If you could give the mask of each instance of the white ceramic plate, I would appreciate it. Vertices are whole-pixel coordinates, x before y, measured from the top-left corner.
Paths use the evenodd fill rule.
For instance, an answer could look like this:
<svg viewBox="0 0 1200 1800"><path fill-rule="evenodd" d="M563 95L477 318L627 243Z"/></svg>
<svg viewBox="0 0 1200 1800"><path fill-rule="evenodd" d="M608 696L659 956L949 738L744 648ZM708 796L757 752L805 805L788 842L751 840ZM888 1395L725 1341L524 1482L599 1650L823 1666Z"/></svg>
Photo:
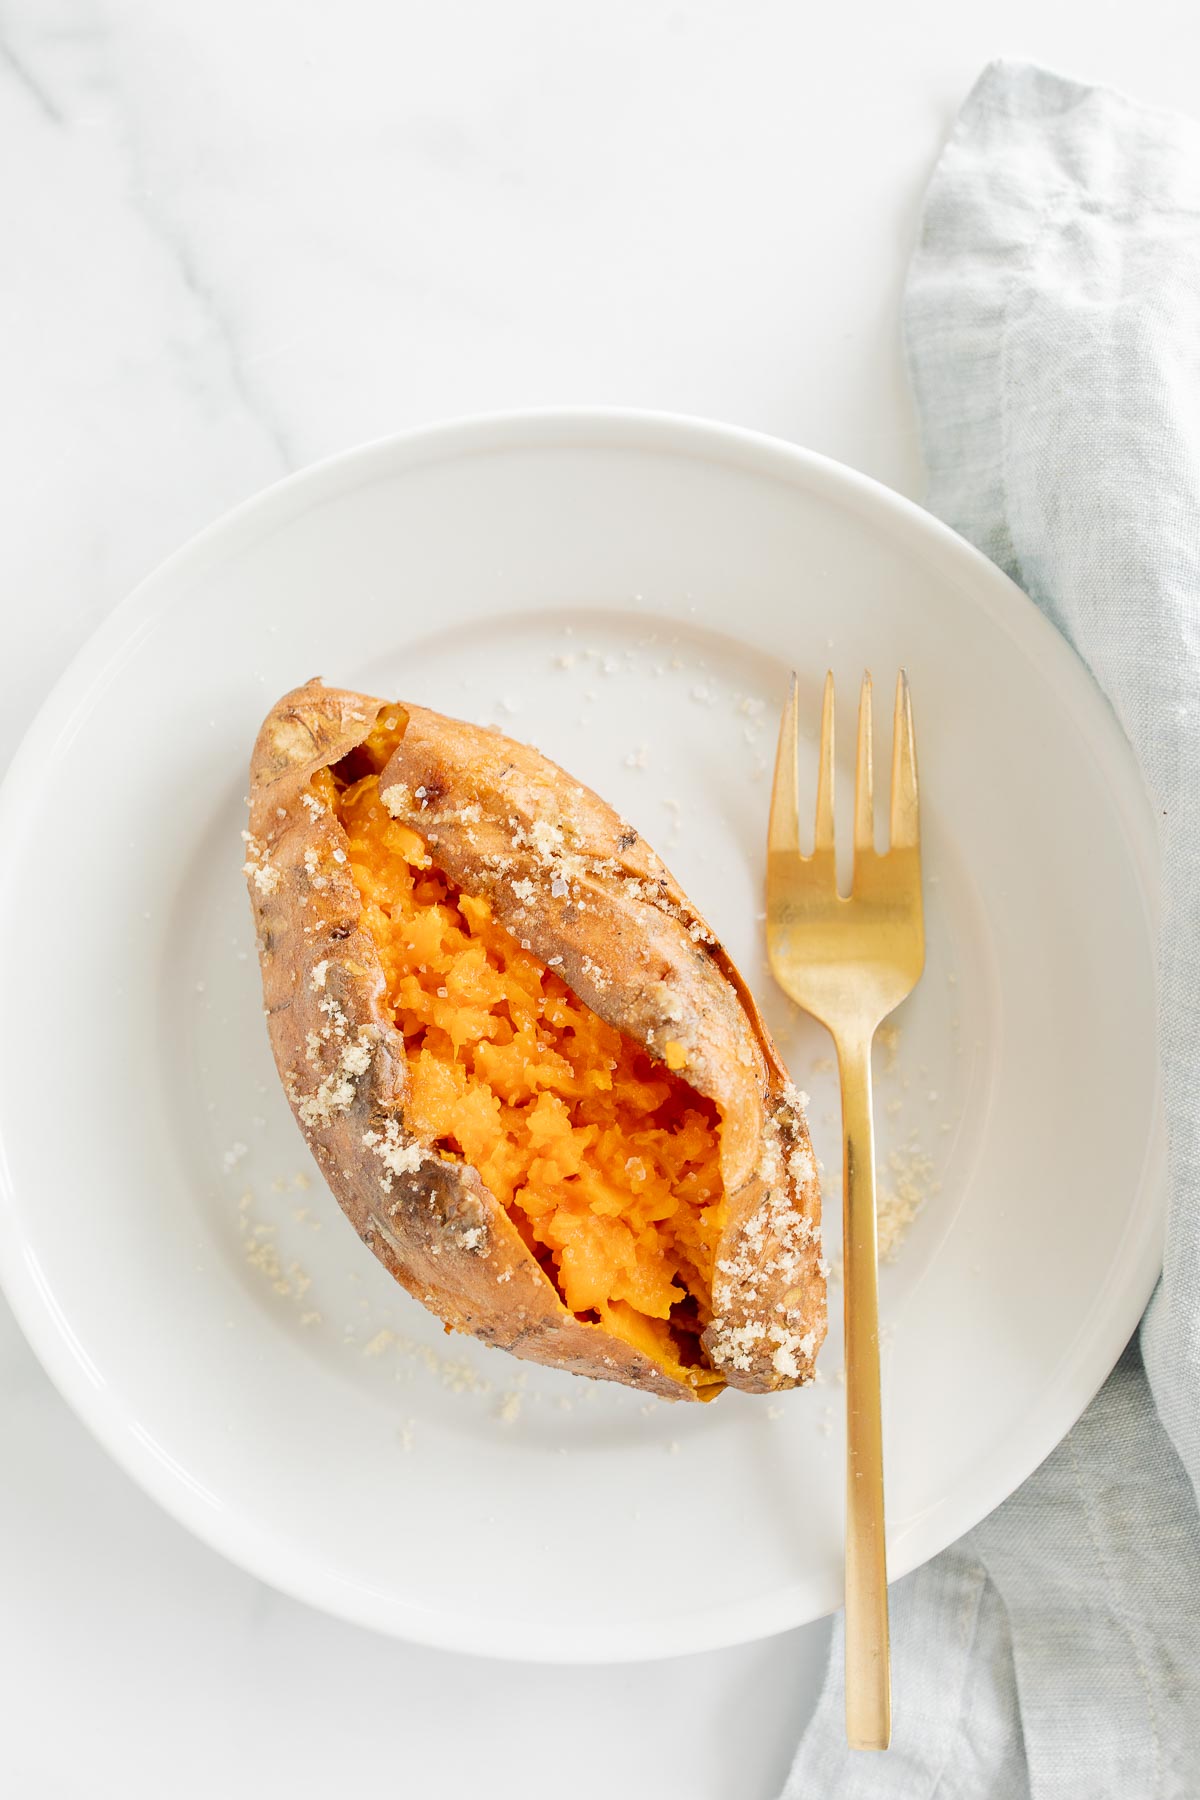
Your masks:
<svg viewBox="0 0 1200 1800"><path fill-rule="evenodd" d="M97 633L48 702L5 783L0 818L0 1158L3 1282L25 1330L61 1390L115 1457L182 1522L246 1567L309 1602L405 1637L470 1651L569 1660L640 1658L729 1644L813 1619L840 1603L842 1448L838 1288L818 1386L771 1403L731 1393L711 1408L682 1408L532 1368L439 1331L362 1248L317 1177L273 1077L240 864L244 764L261 714L282 690L313 674L480 719L527 737L609 797L659 847L754 983L810 1107L836 1258L840 1184L835 1092L822 1033L783 1002L765 974L760 916L769 761L788 670L798 668L813 731L827 664L851 701L865 664L885 685L902 661L912 673L922 777L930 951L926 974L878 1068L883 1179L920 1209L883 1280L891 1571L896 1577L943 1548L1009 1493L1068 1429L1119 1354L1149 1294L1159 1261L1163 1186L1153 1035L1154 832L1129 754L1105 705L1060 639L997 570L912 505L842 468L783 444L696 422L625 413L484 419L376 444L289 480L206 532L143 585Z"/></svg>

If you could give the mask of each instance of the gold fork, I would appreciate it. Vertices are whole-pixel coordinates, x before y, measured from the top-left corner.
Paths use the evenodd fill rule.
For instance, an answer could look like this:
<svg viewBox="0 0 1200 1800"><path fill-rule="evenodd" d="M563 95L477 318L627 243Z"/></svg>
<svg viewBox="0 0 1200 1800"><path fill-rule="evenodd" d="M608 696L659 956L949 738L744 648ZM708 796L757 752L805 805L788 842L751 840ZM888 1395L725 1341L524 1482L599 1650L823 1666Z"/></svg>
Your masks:
<svg viewBox="0 0 1200 1800"><path fill-rule="evenodd" d="M824 690L813 854L801 854L798 824L798 690L795 675L781 725L770 810L767 889L767 945L772 971L787 994L829 1030L835 1041L841 1084L844 1157L844 1329L847 1400L847 1473L845 1614L847 1739L853 1749L886 1749L890 1739L890 1672L878 1330L877 1241L870 1047L879 1024L913 989L923 969L924 947L916 757L908 680L903 670L898 677L894 719L889 849L880 854L874 842L871 678L864 676L859 704L851 893L843 899L837 888L834 824L834 682L827 673Z"/></svg>

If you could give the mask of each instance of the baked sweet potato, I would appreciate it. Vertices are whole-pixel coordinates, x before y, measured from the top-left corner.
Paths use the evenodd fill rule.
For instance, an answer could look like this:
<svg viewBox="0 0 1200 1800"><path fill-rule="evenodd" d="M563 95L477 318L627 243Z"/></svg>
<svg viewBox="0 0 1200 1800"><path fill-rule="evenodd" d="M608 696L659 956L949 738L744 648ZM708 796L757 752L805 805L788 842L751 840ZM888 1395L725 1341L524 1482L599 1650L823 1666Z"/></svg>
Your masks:
<svg viewBox="0 0 1200 1800"><path fill-rule="evenodd" d="M362 1238L403 1286L451 1327L545 1364L678 1398L711 1399L725 1384L761 1393L807 1382L826 1326L817 1176L802 1107L738 972L654 853L611 808L534 750L486 729L312 682L283 697L266 718L252 755L247 874L255 915L271 1044L290 1103L331 1188Z"/></svg>

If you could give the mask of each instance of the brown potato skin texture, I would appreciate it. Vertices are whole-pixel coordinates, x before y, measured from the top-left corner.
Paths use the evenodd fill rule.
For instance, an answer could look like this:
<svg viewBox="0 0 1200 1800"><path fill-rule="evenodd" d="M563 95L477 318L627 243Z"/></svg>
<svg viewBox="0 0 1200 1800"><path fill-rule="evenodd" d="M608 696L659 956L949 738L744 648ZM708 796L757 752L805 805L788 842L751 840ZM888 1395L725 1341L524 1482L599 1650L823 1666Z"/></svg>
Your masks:
<svg viewBox="0 0 1200 1800"><path fill-rule="evenodd" d="M656 856L615 811L531 748L432 712L325 686L315 679L280 699L263 722L252 757L247 877L256 922L269 1038L288 1098L326 1180L360 1236L400 1283L450 1327L549 1366L630 1385L669 1399L713 1397L673 1378L643 1354L568 1311L504 1210L471 1167L418 1144L404 1123L409 1080L402 1039L392 1022L375 945L360 927L361 900L344 858L346 838L337 818L307 793L312 776L362 743L381 716L407 723L399 748L379 778L390 812L424 836L435 862L463 891L488 897L498 921L548 963L598 1015L661 1057L667 1040L684 1045L687 1080L719 1105L729 1222L718 1249L713 1322L703 1340L710 1364L731 1385L761 1394L804 1383L825 1333L825 1283L820 1251L820 1191L803 1112L741 977Z"/></svg>

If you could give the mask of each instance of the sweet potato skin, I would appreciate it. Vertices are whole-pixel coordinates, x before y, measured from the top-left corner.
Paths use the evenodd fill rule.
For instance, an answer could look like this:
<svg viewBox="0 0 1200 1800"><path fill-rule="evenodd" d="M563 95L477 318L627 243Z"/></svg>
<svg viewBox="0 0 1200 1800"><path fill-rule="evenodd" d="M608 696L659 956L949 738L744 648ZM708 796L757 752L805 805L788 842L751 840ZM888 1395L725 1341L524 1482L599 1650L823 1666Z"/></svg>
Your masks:
<svg viewBox="0 0 1200 1800"><path fill-rule="evenodd" d="M360 927L361 900L348 867L342 825L311 789L312 777L361 745L381 717L404 726L400 745L379 778L381 797L392 815L422 834L435 861L463 891L487 897L499 922L555 969L594 1012L662 1058L667 1041L683 1046L686 1078L722 1109L722 1167L730 1215L717 1252L713 1320L702 1341L712 1367L732 1386L765 1393L808 1381L826 1324L817 1178L802 1109L737 971L651 849L611 808L534 750L490 731L313 681L281 698L263 722L252 757L246 872L257 927L266 1016L275 1061L295 1115L338 1202L364 1241L403 1286L451 1327L528 1359L676 1399L710 1397L718 1389L682 1383L644 1354L568 1311L505 1211L472 1168L419 1143L406 1125L408 1074L402 1039L392 1022L375 944Z"/></svg>

